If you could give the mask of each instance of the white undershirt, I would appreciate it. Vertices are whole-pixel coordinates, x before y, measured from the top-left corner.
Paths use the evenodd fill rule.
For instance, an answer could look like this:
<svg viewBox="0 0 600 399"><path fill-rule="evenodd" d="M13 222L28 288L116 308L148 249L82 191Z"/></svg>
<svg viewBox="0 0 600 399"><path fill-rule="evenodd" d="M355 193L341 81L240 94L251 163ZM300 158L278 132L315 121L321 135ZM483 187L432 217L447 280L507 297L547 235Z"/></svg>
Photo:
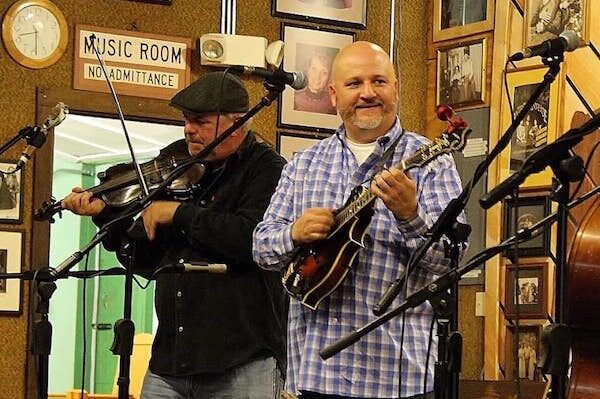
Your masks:
<svg viewBox="0 0 600 399"><path fill-rule="evenodd" d="M366 160L373 152L377 143L376 141L369 143L356 143L351 140L346 136L347 145L357 160L359 165L363 164Z"/></svg>

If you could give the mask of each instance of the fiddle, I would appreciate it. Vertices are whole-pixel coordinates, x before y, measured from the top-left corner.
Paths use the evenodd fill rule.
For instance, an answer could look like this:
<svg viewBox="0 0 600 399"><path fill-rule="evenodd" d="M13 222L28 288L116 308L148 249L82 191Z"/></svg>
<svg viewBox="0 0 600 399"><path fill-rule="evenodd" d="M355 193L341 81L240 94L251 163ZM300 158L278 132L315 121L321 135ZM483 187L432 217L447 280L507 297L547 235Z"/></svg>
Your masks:
<svg viewBox="0 0 600 399"><path fill-rule="evenodd" d="M139 199L142 193L133 164L129 163L123 163L112 166L105 171L98 174L101 184L85 190L100 198L110 207L115 208L124 207ZM150 191L156 189L170 174L177 166L190 158L185 141L180 140L163 149L156 158L141 164L140 168ZM167 188L164 197L174 200L183 201L190 199L197 188L199 182L205 174L206 168L203 163L194 163L183 174L175 179ZM41 207L34 211L34 220L39 221L47 220L51 223L55 222L54 215L64 210L62 200L58 201L53 198L43 202Z"/></svg>

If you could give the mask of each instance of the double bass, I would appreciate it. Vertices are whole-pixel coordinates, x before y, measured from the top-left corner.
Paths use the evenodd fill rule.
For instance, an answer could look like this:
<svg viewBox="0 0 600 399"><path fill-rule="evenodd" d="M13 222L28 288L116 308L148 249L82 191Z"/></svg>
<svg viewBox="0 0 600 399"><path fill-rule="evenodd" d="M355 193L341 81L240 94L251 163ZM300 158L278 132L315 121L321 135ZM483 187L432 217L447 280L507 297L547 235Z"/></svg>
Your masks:
<svg viewBox="0 0 600 399"><path fill-rule="evenodd" d="M565 317L572 336L572 357L570 378L567 388L567 399L600 399L600 296L597 291L600 286L600 197L596 196L574 208L570 213L571 224L568 231L570 246L568 258L565 297ZM600 184L600 162L592 160L582 188L584 191ZM600 129L587 137L575 149L576 153L586 159L600 138ZM571 126L580 126L587 118L582 112L576 112Z"/></svg>

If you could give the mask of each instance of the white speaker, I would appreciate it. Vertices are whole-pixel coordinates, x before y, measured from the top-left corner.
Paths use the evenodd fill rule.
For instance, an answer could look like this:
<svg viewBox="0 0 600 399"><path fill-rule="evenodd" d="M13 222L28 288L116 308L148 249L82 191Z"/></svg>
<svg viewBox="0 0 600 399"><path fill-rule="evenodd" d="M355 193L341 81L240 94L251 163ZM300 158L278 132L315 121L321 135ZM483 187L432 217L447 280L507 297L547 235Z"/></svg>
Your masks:
<svg viewBox="0 0 600 399"><path fill-rule="evenodd" d="M221 66L225 67L235 65L249 66L266 68L265 51L267 47L267 39L262 37L223 34L217 33L211 33L200 36L200 53L202 65Z"/></svg>

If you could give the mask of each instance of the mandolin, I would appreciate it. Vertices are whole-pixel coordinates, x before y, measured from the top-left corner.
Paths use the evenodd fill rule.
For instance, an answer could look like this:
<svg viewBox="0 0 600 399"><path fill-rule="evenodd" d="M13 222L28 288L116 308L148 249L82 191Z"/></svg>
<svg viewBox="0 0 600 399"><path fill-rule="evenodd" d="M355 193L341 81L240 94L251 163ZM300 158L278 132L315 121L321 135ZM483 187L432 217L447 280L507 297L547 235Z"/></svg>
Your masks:
<svg viewBox="0 0 600 399"><path fill-rule="evenodd" d="M334 226L327 238L314 244L298 247L293 254L291 261L283 271L282 280L285 289L290 296L298 300L307 307L313 310L342 283L359 251L365 247L364 238L374 212L373 207L377 197L366 187L360 185L352 190L351 194L345 205L334 212ZM431 142L420 147L413 156L393 166L398 169L404 171L423 166L440 155L463 149L466 143L466 137L471 131L461 119L460 122L452 125L438 138Z"/></svg>

